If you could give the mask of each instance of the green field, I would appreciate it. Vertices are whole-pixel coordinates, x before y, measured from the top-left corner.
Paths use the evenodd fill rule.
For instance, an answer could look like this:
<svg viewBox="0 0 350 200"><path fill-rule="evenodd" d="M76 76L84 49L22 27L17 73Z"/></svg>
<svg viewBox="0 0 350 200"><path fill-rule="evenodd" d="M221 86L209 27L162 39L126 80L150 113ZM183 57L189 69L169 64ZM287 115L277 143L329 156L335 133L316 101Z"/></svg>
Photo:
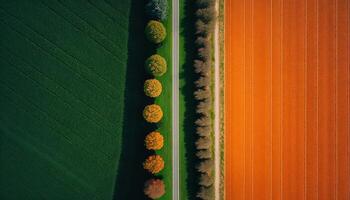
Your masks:
<svg viewBox="0 0 350 200"><path fill-rule="evenodd" d="M59 1L24 1L1 1L0 10L1 35L0 44L1 67L0 72L0 199L143 199L143 183L150 176L142 168L142 163L147 153L144 148L143 140L146 133L153 128L142 120L142 108L152 100L145 98L142 90L145 77L143 61L151 52L151 48L144 39L143 30L145 23L143 11L144 3L134 0L125 0L85 1L81 0ZM157 102L163 106L165 117L159 128L166 137L166 147L160 154L165 158L166 168L160 175L164 177L168 191L164 199L171 199L171 66L169 70L163 80L164 92ZM167 41L158 51L171 63L171 38L167 37ZM171 24L167 22L169 37Z"/></svg>

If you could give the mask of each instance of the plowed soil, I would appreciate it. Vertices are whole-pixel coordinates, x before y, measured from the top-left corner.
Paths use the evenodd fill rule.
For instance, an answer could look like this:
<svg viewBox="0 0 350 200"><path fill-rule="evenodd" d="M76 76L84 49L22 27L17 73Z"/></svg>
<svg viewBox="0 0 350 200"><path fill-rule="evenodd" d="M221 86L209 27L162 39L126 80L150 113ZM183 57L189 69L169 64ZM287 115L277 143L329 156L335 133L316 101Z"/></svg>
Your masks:
<svg viewBox="0 0 350 200"><path fill-rule="evenodd" d="M225 194L226 200L252 199L256 200L273 199L295 200L310 199L330 200L335 199L350 200L350 161L349 151L350 147L349 98L349 0L226 0L225 33L225 173Z"/></svg>

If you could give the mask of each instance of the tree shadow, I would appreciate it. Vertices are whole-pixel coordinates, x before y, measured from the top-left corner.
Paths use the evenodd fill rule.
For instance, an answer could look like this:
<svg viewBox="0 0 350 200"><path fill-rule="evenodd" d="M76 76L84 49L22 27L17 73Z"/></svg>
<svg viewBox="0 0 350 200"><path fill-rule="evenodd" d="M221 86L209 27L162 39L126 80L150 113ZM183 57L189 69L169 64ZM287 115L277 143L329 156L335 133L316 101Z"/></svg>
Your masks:
<svg viewBox="0 0 350 200"><path fill-rule="evenodd" d="M193 94L195 90L195 86L194 82L198 77L198 75L194 73L193 63L195 52L195 47L194 43L195 37L195 29L194 25L195 19L194 15L195 7L195 3L193 0L184 1L184 9L185 14L183 19L181 22L181 26L185 28L183 30L180 34L185 38L184 44L185 50L185 64L181 67L185 70L180 74L180 78L184 80L185 83L180 92L184 95L185 103L185 111L184 116L182 129L183 129L186 152L185 156L186 158L186 169L187 173L186 182L186 188L188 192L188 199L192 200L197 199L196 194L198 190L198 178L199 174L195 168L198 161L197 157L195 155L196 150L195 146L195 142L197 138L195 125L194 123L197 117L196 110L196 102Z"/></svg>
<svg viewBox="0 0 350 200"><path fill-rule="evenodd" d="M153 152L145 150L144 141L146 134L158 128L156 124L150 124L145 121L142 116L142 112L145 106L154 102L154 100L145 96L143 89L143 84L146 79L151 77L146 74L144 67L144 60L153 53L155 48L148 43L144 36L144 30L147 20L144 13L145 0L131 0L129 20L128 57L127 63L126 80L124 95L124 113L122 137L122 148L115 184L113 200L120 200L147 199L143 193L144 184L146 180L152 177L152 175L143 169L142 164L146 157Z"/></svg>

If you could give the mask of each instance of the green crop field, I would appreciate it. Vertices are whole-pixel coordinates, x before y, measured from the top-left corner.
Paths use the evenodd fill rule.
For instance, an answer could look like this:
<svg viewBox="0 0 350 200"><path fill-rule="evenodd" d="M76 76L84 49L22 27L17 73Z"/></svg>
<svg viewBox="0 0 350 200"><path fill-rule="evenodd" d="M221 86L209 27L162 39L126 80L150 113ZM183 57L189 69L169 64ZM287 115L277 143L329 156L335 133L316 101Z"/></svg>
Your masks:
<svg viewBox="0 0 350 200"><path fill-rule="evenodd" d="M128 134L132 140L136 134L136 128L128 129L136 116L141 116L141 111L127 108L136 106L131 103L138 103L128 90L137 88L131 82L142 81L136 85L142 88L143 80L133 74L143 66L130 60L129 55L136 55L135 49L129 41L135 34L130 33L132 19L130 14L132 5L131 0L117 0L93 1L73 0L67 1L41 0L24 1L12 0L10 1L1 1L0 8L0 96L0 199L109 199L118 197L122 179L129 176L129 181L138 195L142 193L142 183L132 184L134 180L132 174L139 174L142 169L125 173L125 165L133 165L132 170L142 162L143 157L135 163L134 158L124 163L122 152L139 157L133 145L143 146L142 141L129 141ZM130 188L124 192L132 193ZM139 37L144 36L139 32Z"/></svg>
<svg viewBox="0 0 350 200"><path fill-rule="evenodd" d="M145 151L144 138L147 133L157 128L165 137L164 148L158 152L165 160L165 169L156 176L163 178L166 185L166 193L161 199L171 199L172 162L171 117L172 72L171 61L171 0L168 1L169 7L168 19L164 22L168 35L166 40L160 47L156 48L148 43L143 34L147 19L144 13L145 1L131 0L103 0L94 1L72 0L67 1L51 0L47 1L41 0L25 1L16 0L12 1L1 1L0 8L0 64L0 199L131 199L145 199L143 192L144 182L152 176L142 168L142 161L153 152ZM144 59L156 52L165 57L168 63L168 71L160 80L163 85L163 94L154 101L163 107L164 117L160 124L154 125L146 123L142 116L143 106L155 102L143 94L143 83L148 77L144 68Z"/></svg>

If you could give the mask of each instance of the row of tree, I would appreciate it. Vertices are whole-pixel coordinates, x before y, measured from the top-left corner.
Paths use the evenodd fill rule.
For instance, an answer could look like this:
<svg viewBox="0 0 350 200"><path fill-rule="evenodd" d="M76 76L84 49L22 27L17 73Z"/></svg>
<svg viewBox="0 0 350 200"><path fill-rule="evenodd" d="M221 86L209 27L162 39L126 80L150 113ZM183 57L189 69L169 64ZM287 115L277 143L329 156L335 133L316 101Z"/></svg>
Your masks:
<svg viewBox="0 0 350 200"><path fill-rule="evenodd" d="M196 196L200 199L207 200L214 198L214 184L213 186L214 178L214 162L213 158L212 124L211 114L212 108L211 83L211 70L212 38L211 38L215 21L215 0L195 0L196 7L195 14L195 41L196 55L193 64L195 73L198 75L195 85L194 97L197 102L196 111L198 117L196 121L195 120L196 132L198 137L195 143L197 151L196 154L199 160L196 168L200 175L198 179L199 189Z"/></svg>
<svg viewBox="0 0 350 200"><path fill-rule="evenodd" d="M145 30L145 35L148 41L158 46L166 39L166 30L161 21L166 20L167 14L167 0L150 0L146 5L145 10L147 15L150 20L147 24ZM161 55L155 54L147 58L145 62L145 68L147 72L153 78L147 79L144 83L144 91L145 95L151 98L156 98L160 96L162 92L162 83L156 78L165 74L167 70L167 64L165 59ZM153 154L146 158L143 164L143 168L154 175L163 170L165 164L163 158L155 153L155 151L163 148L164 144L164 137L159 131L152 131L145 136L145 148L154 152ZM151 199L157 199L161 197L165 194L165 185L162 179L156 178L151 178L145 182L144 190L144 194ZM163 116L163 112L160 106L156 104L146 105L143 111L143 118L149 123L156 123L160 122Z"/></svg>

